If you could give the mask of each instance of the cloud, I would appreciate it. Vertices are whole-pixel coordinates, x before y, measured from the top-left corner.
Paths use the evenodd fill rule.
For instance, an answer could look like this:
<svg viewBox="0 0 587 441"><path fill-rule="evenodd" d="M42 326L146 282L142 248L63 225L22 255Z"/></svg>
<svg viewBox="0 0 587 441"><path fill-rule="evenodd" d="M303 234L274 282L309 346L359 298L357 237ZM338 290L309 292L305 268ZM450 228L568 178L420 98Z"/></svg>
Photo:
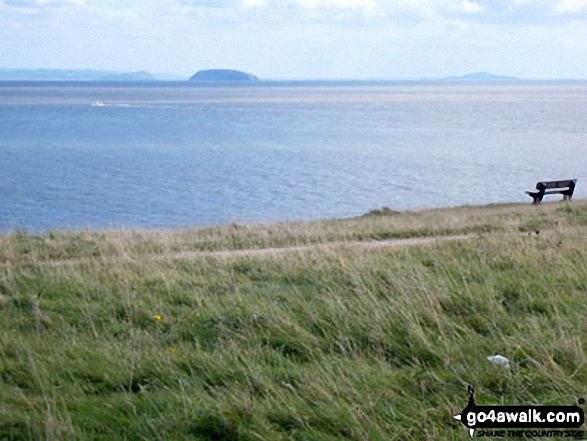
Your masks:
<svg viewBox="0 0 587 441"><path fill-rule="evenodd" d="M486 9L483 6L478 3L466 0L464 1L463 1L458 5L458 9L463 12L470 13L477 13L482 12Z"/></svg>
<svg viewBox="0 0 587 441"><path fill-rule="evenodd" d="M579 12L587 8L587 0L561 0L556 7L555 11L559 13L570 13Z"/></svg>
<svg viewBox="0 0 587 441"><path fill-rule="evenodd" d="M243 6L246 8L262 7L267 5L268 4L268 0L243 0Z"/></svg>
<svg viewBox="0 0 587 441"><path fill-rule="evenodd" d="M346 9L374 9L376 6L376 0L296 0L302 7L307 8L314 9L319 7L323 8Z"/></svg>
<svg viewBox="0 0 587 441"><path fill-rule="evenodd" d="M4 5L13 7L18 8L37 8L47 6L53 6L76 5L84 5L86 0L4 0Z"/></svg>
<svg viewBox="0 0 587 441"><path fill-rule="evenodd" d="M177 0L181 5L196 8L211 8L240 12L252 10L275 17L281 17L286 20L293 17L300 12L306 12L306 19L318 19L323 21L331 11L334 20L346 15L352 19L356 12L364 12L373 18L386 19L395 21L410 20L426 21L457 18L496 24L527 23L542 23L546 24L563 19L571 19L587 9L587 0Z"/></svg>
<svg viewBox="0 0 587 441"><path fill-rule="evenodd" d="M216 9L232 9L238 7L243 4L240 0L178 0L176 4L183 7L205 8ZM169 9L173 8L173 2L172 4Z"/></svg>
<svg viewBox="0 0 587 441"><path fill-rule="evenodd" d="M269 16L274 22L277 18L285 21L302 17L307 20L327 20L330 16L335 22L343 17L347 20L360 19L363 14L374 19L396 21L432 21L446 19L458 19L467 21L500 24L523 23L542 23L546 24L561 20L571 20L577 17L585 18L587 7L587 0L169 0L162 2L155 0L6 0L0 0L0 4L15 10L53 8L72 6L85 7L97 9L105 8L111 11L134 11L138 14L146 14L155 9L166 16L179 15L177 11L191 11L198 17L232 17L236 20L246 20L251 13L258 19Z"/></svg>

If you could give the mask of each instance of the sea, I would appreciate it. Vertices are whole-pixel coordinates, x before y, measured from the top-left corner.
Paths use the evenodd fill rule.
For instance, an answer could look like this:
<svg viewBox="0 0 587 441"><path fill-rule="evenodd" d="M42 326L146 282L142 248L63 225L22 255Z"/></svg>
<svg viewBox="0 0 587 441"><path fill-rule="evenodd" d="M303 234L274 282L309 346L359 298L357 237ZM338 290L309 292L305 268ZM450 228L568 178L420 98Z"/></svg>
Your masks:
<svg viewBox="0 0 587 441"><path fill-rule="evenodd" d="M404 82L273 82L237 85L178 82L127 83L56 82L0 82L0 232L23 231L187 228L239 222L243 224L353 217L383 206L396 210L532 201L525 193L542 180L578 179L575 197L587 197L587 82L519 82L487 83Z"/></svg>

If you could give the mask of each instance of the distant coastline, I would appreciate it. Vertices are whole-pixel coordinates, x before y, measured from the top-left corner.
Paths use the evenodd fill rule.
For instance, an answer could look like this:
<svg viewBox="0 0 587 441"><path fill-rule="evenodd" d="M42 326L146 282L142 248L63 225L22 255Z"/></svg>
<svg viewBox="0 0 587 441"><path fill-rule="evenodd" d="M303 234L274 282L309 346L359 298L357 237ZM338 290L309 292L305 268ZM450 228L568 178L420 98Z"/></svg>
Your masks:
<svg viewBox="0 0 587 441"><path fill-rule="evenodd" d="M73 81L88 82L92 81L97 82L139 82L162 81L178 81L185 79L178 76L167 74L153 74L146 71L127 72L111 71L91 70L47 69L42 68L38 69L0 69L0 81Z"/></svg>
<svg viewBox="0 0 587 441"><path fill-rule="evenodd" d="M163 73L153 73L146 71L107 71L83 69L79 70L69 69L28 69L0 68L0 82L76 82L148 83L182 83L201 84L228 83L251 85L255 83L266 84L320 84L345 83L354 84L393 83L501 83L519 82L570 83L586 82L587 79L561 78L537 79L495 74L490 72L480 72L468 73L458 76L410 78L366 78L362 79L344 78L265 78L249 73L232 69L203 69L190 77Z"/></svg>
<svg viewBox="0 0 587 441"><path fill-rule="evenodd" d="M521 79L517 77L513 76L500 75L494 74L490 72L477 72L473 73L469 73L459 76L453 76L441 78L435 81L458 82L510 82L521 81Z"/></svg>

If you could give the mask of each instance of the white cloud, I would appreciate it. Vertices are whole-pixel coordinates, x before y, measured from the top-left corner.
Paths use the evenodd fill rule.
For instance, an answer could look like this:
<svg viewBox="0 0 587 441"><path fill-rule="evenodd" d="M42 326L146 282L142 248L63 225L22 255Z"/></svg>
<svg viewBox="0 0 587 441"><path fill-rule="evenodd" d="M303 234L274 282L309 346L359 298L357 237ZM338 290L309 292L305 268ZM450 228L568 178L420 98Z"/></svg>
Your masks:
<svg viewBox="0 0 587 441"><path fill-rule="evenodd" d="M375 0L296 0L302 7L313 9L319 7L331 8L340 9L374 9L377 5Z"/></svg>
<svg viewBox="0 0 587 441"><path fill-rule="evenodd" d="M560 0L555 8L555 12L562 13L570 13L579 12L587 8L587 0Z"/></svg>
<svg viewBox="0 0 587 441"><path fill-rule="evenodd" d="M524 6L530 5L531 4L535 2L535 0L510 0L512 5L515 7Z"/></svg>
<svg viewBox="0 0 587 441"><path fill-rule="evenodd" d="M468 0L464 0L458 5L458 9L463 12L470 13L479 13L484 11L486 9L481 5L477 3Z"/></svg>
<svg viewBox="0 0 587 441"><path fill-rule="evenodd" d="M537 23L570 18L575 14L584 12L587 8L587 0L167 0L163 2L155 0L0 0L0 4L13 9L41 9L45 7L84 6L95 8L105 7L111 10L131 10L143 15L155 8L167 15L177 15L179 11L191 11L201 17L207 14L213 17L223 16L246 20L248 12L256 14L257 19L264 16L286 20L291 19L297 12L306 11L305 19L310 20L317 19L324 20L330 17L335 20L345 17L352 20L356 11L363 11L373 18L385 19L394 21L413 20L429 21L443 19L481 20L487 23ZM329 12L337 13L329 16Z"/></svg>
<svg viewBox="0 0 587 441"><path fill-rule="evenodd" d="M262 7L267 5L268 4L268 0L243 0L243 6L246 8Z"/></svg>
<svg viewBox="0 0 587 441"><path fill-rule="evenodd" d="M412 12L420 13L427 16L431 14L441 14L449 11L468 12L480 12L484 10L483 6L473 0L305 0L305 1L321 3L327 6L343 8L353 7L358 8L358 7L372 9L377 9L397 14L400 13Z"/></svg>
<svg viewBox="0 0 587 441"><path fill-rule="evenodd" d="M28 8L48 6L61 6L70 4L71 5L83 5L87 2L84 0L4 0L4 5L19 8Z"/></svg>

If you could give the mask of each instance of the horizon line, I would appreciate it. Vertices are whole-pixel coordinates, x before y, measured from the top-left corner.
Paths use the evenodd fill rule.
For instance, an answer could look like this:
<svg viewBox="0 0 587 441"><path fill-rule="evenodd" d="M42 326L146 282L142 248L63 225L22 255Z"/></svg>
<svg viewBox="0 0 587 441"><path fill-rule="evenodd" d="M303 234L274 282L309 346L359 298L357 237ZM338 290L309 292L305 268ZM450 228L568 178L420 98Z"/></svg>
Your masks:
<svg viewBox="0 0 587 441"><path fill-rule="evenodd" d="M323 78L317 77L296 78L278 77L257 77L256 82L436 82L440 81L453 82L555 82L572 82L587 81L587 78L573 78L569 77L528 78L505 74L495 74L489 71L477 71L438 77L401 78L379 77L346 78L342 77L327 77ZM84 68L54 68L42 67L28 68L0 67L0 74L18 71L24 73L45 72L81 74L126 75L148 75L154 78L121 79L81 78L25 78L0 78L0 82L17 81L46 82L164 82L190 82L191 75L183 75L161 72L153 72L146 70L115 70ZM243 84L250 84L250 82L243 82ZM480 78L474 78L477 74ZM484 75L488 79L482 79Z"/></svg>

